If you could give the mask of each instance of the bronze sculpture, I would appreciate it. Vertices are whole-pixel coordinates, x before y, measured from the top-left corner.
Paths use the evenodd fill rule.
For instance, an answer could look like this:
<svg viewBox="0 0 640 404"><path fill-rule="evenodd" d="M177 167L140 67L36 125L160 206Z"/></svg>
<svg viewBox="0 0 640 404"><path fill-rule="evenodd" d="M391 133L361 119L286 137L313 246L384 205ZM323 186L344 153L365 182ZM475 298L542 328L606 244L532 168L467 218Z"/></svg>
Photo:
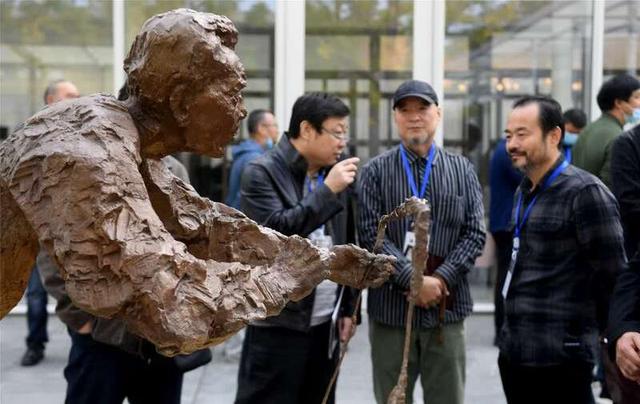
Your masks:
<svg viewBox="0 0 640 404"><path fill-rule="evenodd" d="M246 84L244 71L234 51L238 33L228 18L182 9L154 16L143 25L125 61L130 97L122 103L107 95L96 95L58 103L43 110L26 121L24 126L0 145L0 319L20 300L40 242L60 268L69 295L78 307L98 316L123 318L129 329L154 343L161 352L170 355L221 342L251 321L279 313L288 300L302 298L324 279L360 288L380 284L392 273L392 257L371 254L355 246L337 246L330 250L318 249L305 239L295 236L289 237L260 226L232 208L200 197L192 188L172 175L157 159L178 151L189 151L219 157L246 114L240 92Z"/></svg>

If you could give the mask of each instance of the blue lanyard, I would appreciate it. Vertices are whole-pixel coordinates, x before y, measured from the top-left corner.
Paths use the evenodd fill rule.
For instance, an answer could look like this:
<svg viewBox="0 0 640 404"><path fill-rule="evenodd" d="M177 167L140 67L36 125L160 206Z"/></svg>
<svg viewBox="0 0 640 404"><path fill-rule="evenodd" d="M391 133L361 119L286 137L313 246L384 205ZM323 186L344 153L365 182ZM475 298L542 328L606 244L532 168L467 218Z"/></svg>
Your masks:
<svg viewBox="0 0 640 404"><path fill-rule="evenodd" d="M522 228L527 220L532 209L541 193L549 187L553 182L564 170L569 164L565 159L562 164L555 168L549 177L545 181L541 189L525 209L524 214L521 221L519 221L520 212L523 202L521 192L518 198L515 216L514 245L512 246L515 250L519 249L519 239Z"/></svg>
<svg viewBox="0 0 640 404"><path fill-rule="evenodd" d="M569 163L571 163L572 159L572 148L570 147L566 147L564 150L565 160Z"/></svg>
<svg viewBox="0 0 640 404"><path fill-rule="evenodd" d="M324 181L324 174L320 171L318 174L316 185L315 189L316 189L322 185L323 185ZM305 177L305 182L307 186L308 192L310 195L313 191L312 187L311 182L312 184L311 178L307 175L306 179ZM323 234L325 233L324 229L326 225L322 224L315 230L314 231L320 230L320 233Z"/></svg>
<svg viewBox="0 0 640 404"><path fill-rule="evenodd" d="M520 212L523 202L521 192L518 198L515 215L515 225L512 249L511 260L502 289L502 297L506 300L515 268L520 246L520 236L522 228L526 222L532 209L541 193L548 188L559 175L570 164L565 160L557 167L554 170L545 181L540 190L530 203L526 208L523 217L521 221L519 221Z"/></svg>
<svg viewBox="0 0 640 404"><path fill-rule="evenodd" d="M324 176L322 172L319 172L318 175L317 179L316 190L319 186L323 185L324 180ZM305 181L307 185L308 189L308 193L312 193L313 191L311 184L311 179L307 176L306 180Z"/></svg>
<svg viewBox="0 0 640 404"><path fill-rule="evenodd" d="M420 199L423 199L426 193L426 189L428 184L431 170L435 153L435 148L433 144L431 145L425 170L420 190L420 193L418 193L417 184L413 175L406 153L404 146L400 143L400 148L401 156L405 172L408 178L409 184L414 196Z"/></svg>

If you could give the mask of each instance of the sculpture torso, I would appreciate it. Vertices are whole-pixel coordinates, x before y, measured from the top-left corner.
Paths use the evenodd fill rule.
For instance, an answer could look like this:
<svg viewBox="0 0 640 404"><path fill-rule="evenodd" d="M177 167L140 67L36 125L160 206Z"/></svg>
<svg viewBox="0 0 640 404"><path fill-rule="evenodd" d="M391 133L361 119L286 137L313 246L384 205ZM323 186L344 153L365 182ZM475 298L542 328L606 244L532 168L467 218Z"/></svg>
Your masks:
<svg viewBox="0 0 640 404"><path fill-rule="evenodd" d="M22 127L0 145L0 187L2 216L0 261L5 279L19 279L18 285L26 284L30 268L35 261L38 239L51 251L77 250L89 260L106 255L92 247L85 252L87 238L95 241L95 225L90 223L96 212L85 208L91 206L109 209L109 205L99 200L104 194L104 187L113 182L108 178L117 173L119 182L128 183L125 189L109 189L108 193L144 192L144 184L137 169L140 162L138 133L125 107L111 96L96 95L57 103L42 110L26 121ZM9 291L16 287L14 283L2 282L0 316L10 309L20 297L23 288L16 294ZM65 231L70 224L82 220L87 226L69 233ZM17 278L4 271L22 275ZM58 260L64 259L61 253Z"/></svg>

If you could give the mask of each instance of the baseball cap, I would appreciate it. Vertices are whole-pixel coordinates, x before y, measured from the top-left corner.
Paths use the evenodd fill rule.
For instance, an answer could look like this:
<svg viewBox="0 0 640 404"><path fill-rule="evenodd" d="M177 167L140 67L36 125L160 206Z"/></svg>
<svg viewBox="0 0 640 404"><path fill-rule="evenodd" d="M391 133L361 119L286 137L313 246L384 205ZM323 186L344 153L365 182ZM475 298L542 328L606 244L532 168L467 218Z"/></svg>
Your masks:
<svg viewBox="0 0 640 404"><path fill-rule="evenodd" d="M401 84L394 93L393 100L393 108L395 109L398 103L403 99L409 97L417 97L422 99L431 104L438 105L438 98L434 89L427 82L416 80L409 80Z"/></svg>

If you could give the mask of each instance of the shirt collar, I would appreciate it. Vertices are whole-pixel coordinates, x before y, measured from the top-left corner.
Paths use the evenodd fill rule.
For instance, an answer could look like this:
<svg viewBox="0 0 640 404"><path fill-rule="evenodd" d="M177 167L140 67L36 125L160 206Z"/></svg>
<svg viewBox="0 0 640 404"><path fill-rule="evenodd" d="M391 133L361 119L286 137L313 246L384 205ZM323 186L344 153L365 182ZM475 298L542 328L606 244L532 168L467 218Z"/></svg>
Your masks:
<svg viewBox="0 0 640 404"><path fill-rule="evenodd" d="M306 160L297 150L291 143L288 134L285 134L278 143L277 147L285 160L294 176L304 178L306 175L308 167L308 164Z"/></svg>
<svg viewBox="0 0 640 404"><path fill-rule="evenodd" d="M426 161L428 156L422 157L415 153L411 150L405 146L404 149L406 152L407 159L410 165L413 166L420 158L421 160ZM432 164L436 164L438 162L439 156L441 151L439 147L434 143L435 150L433 162ZM398 153L400 153L400 145L398 145Z"/></svg>
<svg viewBox="0 0 640 404"><path fill-rule="evenodd" d="M618 126L622 129L624 128L624 125L614 116L608 112L604 112L602 115L603 117L614 122Z"/></svg>
<svg viewBox="0 0 640 404"><path fill-rule="evenodd" d="M553 173L553 171L563 163L565 159L563 153L560 153L559 157L550 169L548 170L538 184L544 184L547 180L549 176ZM523 176L522 186L522 190L527 193L531 192L532 182L527 176ZM540 186L536 187L536 192L541 189Z"/></svg>

